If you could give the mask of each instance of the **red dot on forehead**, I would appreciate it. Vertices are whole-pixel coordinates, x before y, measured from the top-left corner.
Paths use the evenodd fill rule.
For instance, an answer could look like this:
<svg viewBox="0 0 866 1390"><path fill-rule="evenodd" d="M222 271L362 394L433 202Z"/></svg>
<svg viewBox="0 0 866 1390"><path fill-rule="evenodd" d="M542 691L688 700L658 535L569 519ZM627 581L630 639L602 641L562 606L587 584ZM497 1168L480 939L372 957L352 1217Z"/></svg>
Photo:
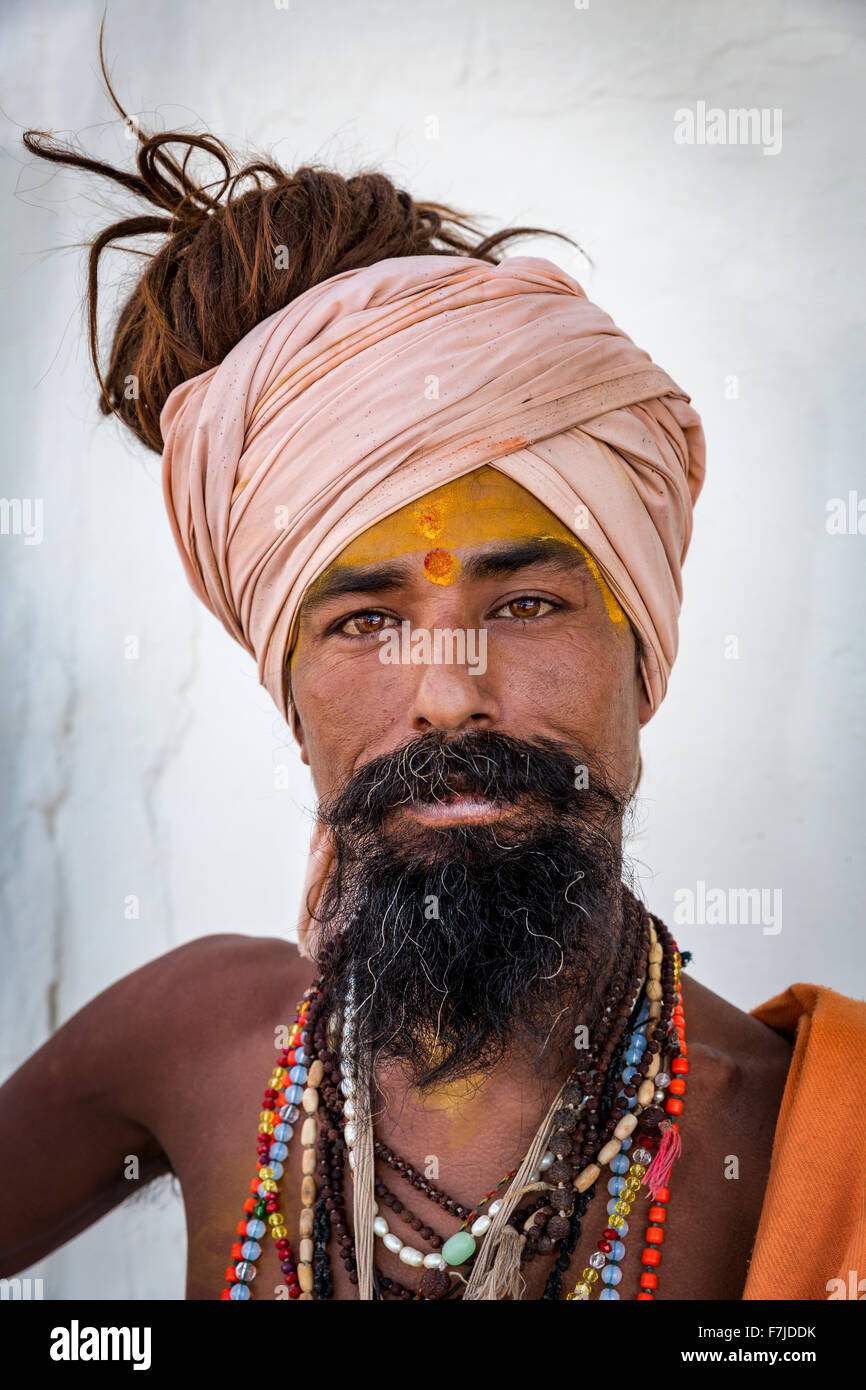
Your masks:
<svg viewBox="0 0 866 1390"><path fill-rule="evenodd" d="M448 550L440 549L435 549L428 552L425 556L423 564L426 577L432 582L445 585L452 583L460 574L462 567L458 557Z"/></svg>

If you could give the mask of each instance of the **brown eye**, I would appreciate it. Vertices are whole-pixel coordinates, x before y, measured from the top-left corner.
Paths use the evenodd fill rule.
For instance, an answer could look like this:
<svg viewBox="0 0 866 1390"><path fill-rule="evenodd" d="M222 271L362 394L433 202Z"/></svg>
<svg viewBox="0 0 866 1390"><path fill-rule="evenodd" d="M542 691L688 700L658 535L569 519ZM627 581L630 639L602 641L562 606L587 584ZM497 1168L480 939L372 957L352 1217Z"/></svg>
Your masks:
<svg viewBox="0 0 866 1390"><path fill-rule="evenodd" d="M348 635L368 635L377 633L383 630L387 619L385 614L375 611L355 614L341 625L340 630Z"/></svg>
<svg viewBox="0 0 866 1390"><path fill-rule="evenodd" d="M509 601L499 612L507 612L509 616L517 618L534 618L540 615L542 606L551 611L554 606L550 601L536 596L525 596Z"/></svg>

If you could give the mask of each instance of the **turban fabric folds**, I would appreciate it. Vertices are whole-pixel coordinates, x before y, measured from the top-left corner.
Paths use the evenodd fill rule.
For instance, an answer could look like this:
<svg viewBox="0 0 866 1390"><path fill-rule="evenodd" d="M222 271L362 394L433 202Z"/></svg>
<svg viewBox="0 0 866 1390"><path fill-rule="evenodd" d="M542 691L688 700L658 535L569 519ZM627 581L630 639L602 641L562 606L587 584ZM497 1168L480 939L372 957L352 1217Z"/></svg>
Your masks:
<svg viewBox="0 0 866 1390"><path fill-rule="evenodd" d="M164 497L181 557L194 591L257 661L260 680L287 717L286 662L303 593L348 543L375 522L432 489L485 464L493 464L540 499L585 544L644 641L643 677L653 712L662 700L676 652L682 564L691 537L692 509L704 477L704 439L699 417L686 395L562 270L542 258L514 257L495 265L461 256L397 257L326 279L256 326L220 364L174 388L161 411Z"/></svg>
<svg viewBox="0 0 866 1390"><path fill-rule="evenodd" d="M587 296L578 282L546 258L510 257L497 264L457 255L395 257L327 278L250 330L219 365L175 387L162 408L163 492L172 528L189 581L201 600L257 661L259 679L288 718L287 660L296 636L298 610L308 587L351 541L371 525L426 493L487 463L498 468L543 502L589 551L642 639L642 675L652 712L663 699L676 652L682 566L692 534L692 509L703 484L706 446L699 416L686 393Z"/></svg>

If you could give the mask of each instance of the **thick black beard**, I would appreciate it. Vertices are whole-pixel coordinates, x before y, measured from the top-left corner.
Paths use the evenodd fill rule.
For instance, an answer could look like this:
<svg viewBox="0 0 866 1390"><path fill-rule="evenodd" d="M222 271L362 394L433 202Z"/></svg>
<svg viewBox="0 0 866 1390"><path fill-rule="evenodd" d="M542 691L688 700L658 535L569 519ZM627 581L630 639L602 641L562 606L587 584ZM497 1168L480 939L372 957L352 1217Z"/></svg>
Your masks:
<svg viewBox="0 0 866 1390"><path fill-rule="evenodd" d="M422 1092L445 1081L486 1073L509 1052L538 1057L553 1035L561 1041L580 1020L593 1033L602 1025L606 987L617 955L622 927L622 820L627 798L583 751L548 740L527 742L491 731L472 731L454 738L427 733L389 755L369 761L318 810L334 837L336 862L317 910L319 959L327 947L328 996L341 1002L354 978L357 1046L369 1049L374 1065L395 1060L407 1066L411 1084ZM444 800L456 789L520 805L520 814L498 822L428 827L406 817L389 829L390 813L408 802ZM575 788L576 768L588 768L588 787Z"/></svg>

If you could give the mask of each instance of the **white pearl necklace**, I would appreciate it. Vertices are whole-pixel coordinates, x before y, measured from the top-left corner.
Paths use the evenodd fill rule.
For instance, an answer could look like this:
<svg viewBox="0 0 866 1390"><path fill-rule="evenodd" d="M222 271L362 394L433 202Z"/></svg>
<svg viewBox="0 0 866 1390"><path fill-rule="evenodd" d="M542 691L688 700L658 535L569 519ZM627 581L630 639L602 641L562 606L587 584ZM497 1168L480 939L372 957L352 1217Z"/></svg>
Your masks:
<svg viewBox="0 0 866 1390"><path fill-rule="evenodd" d="M353 1097L356 1089L349 1047L354 1035L354 981L351 980L346 994L340 1063L341 1080L340 1087L343 1095L344 1139L347 1147L349 1168L353 1173L355 1166L354 1146L356 1138L355 1123L356 1110ZM445 1271L451 1268L441 1254L435 1251L427 1253L405 1242L391 1230L385 1217L379 1214L379 1204L373 1201L373 1228L374 1234L381 1239L385 1248L398 1255L399 1260L410 1267ZM475 1238L481 1238L492 1225L493 1218L501 1207L501 1200L490 1204L487 1214L478 1216L469 1229L469 1233ZM553 1162L552 1152L544 1155L541 1166L546 1167Z"/></svg>

